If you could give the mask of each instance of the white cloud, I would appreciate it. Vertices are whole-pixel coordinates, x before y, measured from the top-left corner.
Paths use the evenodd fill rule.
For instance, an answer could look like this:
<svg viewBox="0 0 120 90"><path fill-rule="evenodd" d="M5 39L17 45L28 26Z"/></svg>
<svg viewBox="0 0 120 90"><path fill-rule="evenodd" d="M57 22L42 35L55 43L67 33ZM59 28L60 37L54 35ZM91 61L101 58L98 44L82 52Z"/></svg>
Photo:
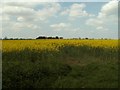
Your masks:
<svg viewBox="0 0 120 90"><path fill-rule="evenodd" d="M27 8L33 8L37 6L38 5L42 5L46 3L42 2L32 2L32 4L29 0L29 2L20 2L16 1L18 2L7 2L3 3L4 5L9 6L24 7Z"/></svg>
<svg viewBox="0 0 120 90"><path fill-rule="evenodd" d="M59 14L64 15L69 15L69 9L67 9L63 11Z"/></svg>
<svg viewBox="0 0 120 90"><path fill-rule="evenodd" d="M5 22L6 21L10 21L10 17L8 15L4 15L4 13L1 17L3 18L1 20Z"/></svg>
<svg viewBox="0 0 120 90"><path fill-rule="evenodd" d="M60 13L62 14L60 15L67 15L71 18L83 17L87 17L91 16L89 17L95 16L93 14L89 14L85 9L86 5L82 3L81 4L75 3L74 5L73 3L69 9L68 8Z"/></svg>
<svg viewBox="0 0 120 90"><path fill-rule="evenodd" d="M100 30L105 29L101 26L96 28L98 30Z"/></svg>
<svg viewBox="0 0 120 90"><path fill-rule="evenodd" d="M17 21L23 22L24 20L24 18L20 16L20 17L17 18Z"/></svg>
<svg viewBox="0 0 120 90"><path fill-rule="evenodd" d="M118 20L117 22L118 18L118 12L117 14L118 6L118 2L115 0L116 1L111 1L102 6L101 10L98 14L98 16L96 16L93 18L89 18L86 22L86 24L94 27L98 30L103 30L101 29L105 30L108 30L108 25L109 27L112 22L113 26L115 24L117 24Z"/></svg>
<svg viewBox="0 0 120 90"><path fill-rule="evenodd" d="M8 2L10 3L5 3L3 9L3 13L8 16L10 17L13 16L18 18L20 17L24 18L24 20L32 21L41 20L43 21L51 17L51 16L55 16L56 13L59 12L60 8L61 10L61 7L59 3L26 3L28 4L24 3L18 3L16 2L12 3ZM35 10L34 7L38 5L39 7L39 5L43 7L38 10Z"/></svg>
<svg viewBox="0 0 120 90"><path fill-rule="evenodd" d="M88 19L86 22L87 25L96 26L101 26L103 23L103 21L96 19L90 18L92 19Z"/></svg>
<svg viewBox="0 0 120 90"><path fill-rule="evenodd" d="M10 23L13 19L14 22L15 20L18 21L22 21L24 18L24 21L33 21L34 18L37 18L33 16L35 16L36 12L33 8L24 7L24 4L23 6L21 5L22 6L18 5L19 6L15 5L15 7L13 3L13 6L11 3L10 5L7 3L5 3L3 9L3 22L4 20L8 22L9 21Z"/></svg>
<svg viewBox="0 0 120 90"><path fill-rule="evenodd" d="M75 17L88 16L88 13L84 10L83 9L87 6L84 4L73 4L70 9L69 17L70 16L71 17Z"/></svg>
<svg viewBox="0 0 120 90"><path fill-rule="evenodd" d="M54 24L50 25L51 29L52 27L53 29L58 31L66 28L70 25L69 24L63 23L57 23L59 24Z"/></svg>
<svg viewBox="0 0 120 90"><path fill-rule="evenodd" d="M60 35L69 36L70 33L71 37L78 37L83 35L86 36L86 31L88 36L89 32L92 31L91 28L92 27L97 30L95 32L93 28L93 34L93 37L96 32L105 32L102 30L106 30L106 33L109 28L107 25L111 26L115 27L114 24L115 24L117 20L117 16L115 10L116 5L110 6L113 8L108 8L110 4L107 6L108 3L105 4L101 9L97 16L94 16L94 14L91 14L86 11L86 5L81 3L77 3L77 2L68 7L63 5L63 7L61 7L60 3L49 3L51 2L41 3L37 2L31 3L20 3L14 2L16 3L6 3L3 5L4 7L3 13L4 11L3 20L3 33L5 33L4 36L6 35L8 36L13 35L17 32L16 36L22 35L28 37L25 35L30 35L32 36L34 34L34 36L39 35L37 34L52 35ZM90 25L88 27L83 24L87 18L89 18L86 22L87 25ZM74 18L72 19L77 21L69 21L70 18ZM61 16L57 14L61 13L61 15ZM63 22L61 23L55 23L57 22ZM62 15L66 15L65 17L63 16ZM35 34L33 33L33 32L34 30ZM71 23L71 24L67 24L69 23ZM112 23L111 24L111 25L108 24ZM88 6L87 9L89 8ZM56 17L57 15L57 19ZM113 30L115 30L114 28ZM67 16L69 17L66 17ZM84 17L86 18L83 18ZM77 20L78 19L80 20ZM68 20L68 23L67 22ZM54 30L51 30L52 29ZM26 33L27 32L29 33Z"/></svg>
<svg viewBox="0 0 120 90"><path fill-rule="evenodd" d="M5 33L5 31L12 30L10 31L18 32L24 30L35 30L40 29L40 26L37 26L36 24L29 22L28 23L24 22L18 22L13 21L9 22L3 22L3 33ZM6 26L7 26L7 27L6 28Z"/></svg>
<svg viewBox="0 0 120 90"><path fill-rule="evenodd" d="M5 14L17 16L18 16L22 15L27 16L32 14L33 16L35 12L34 9L22 7L14 6L4 6L4 8L3 9Z"/></svg>
<svg viewBox="0 0 120 90"><path fill-rule="evenodd" d="M55 15L61 8L61 7L59 3L19 3L15 2L13 3L6 3L2 6L4 6L3 9L3 14L2 21L4 22L3 25L3 34L4 32L4 31L9 30L18 31L22 30L21 31L26 29L33 30L40 29L41 25L40 27L40 23L43 23L47 21L50 17L55 16ZM38 5L42 7L40 9L39 7L36 11L35 7ZM11 27L12 28L7 28L7 27Z"/></svg>
<svg viewBox="0 0 120 90"><path fill-rule="evenodd" d="M59 3L48 3L44 5L44 9L40 9L36 15L38 16L40 20L44 20L52 16L55 16L56 13L59 12L60 8L61 10L61 7Z"/></svg>
<svg viewBox="0 0 120 90"><path fill-rule="evenodd" d="M0 23L2 20L2 6L0 6Z"/></svg>
<svg viewBox="0 0 120 90"><path fill-rule="evenodd" d="M108 31L109 29L107 27L99 26L95 29L105 32L103 31Z"/></svg>
<svg viewBox="0 0 120 90"><path fill-rule="evenodd" d="M16 2L59 2L59 0L20 0L18 1ZM17 1L15 0L5 0L2 2L15 2ZM63 2L62 0L61 2Z"/></svg>
<svg viewBox="0 0 120 90"><path fill-rule="evenodd" d="M101 9L101 11L98 16L98 18L104 18L111 15L115 14L115 16L118 11L118 1L114 0L116 1L112 0L114 1L111 1L103 6Z"/></svg>
<svg viewBox="0 0 120 90"><path fill-rule="evenodd" d="M107 2L111 0L64 0L66 1L62 0L20 0L17 2ZM16 0L4 0L4 2L16 2Z"/></svg>

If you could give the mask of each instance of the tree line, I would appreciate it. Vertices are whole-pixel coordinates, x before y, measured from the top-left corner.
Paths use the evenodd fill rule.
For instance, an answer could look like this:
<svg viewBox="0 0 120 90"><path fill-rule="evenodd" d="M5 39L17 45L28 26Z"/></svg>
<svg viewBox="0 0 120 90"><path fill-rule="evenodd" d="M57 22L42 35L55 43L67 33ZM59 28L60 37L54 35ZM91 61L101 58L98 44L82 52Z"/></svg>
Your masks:
<svg viewBox="0 0 120 90"><path fill-rule="evenodd" d="M59 36L51 37L43 36L39 36L36 38L34 39L65 39L62 37L57 37ZM28 39L22 38L9 38L5 37L2 39L1 37L0 40L33 40L33 38L26 38ZM96 38L86 38L88 37L84 38L79 38L81 37L77 38L68 38L69 40L73 40L71 39L76 40L94 40ZM108 38L98 38L101 40L111 40Z"/></svg>
<svg viewBox="0 0 120 90"><path fill-rule="evenodd" d="M1 37L0 40L32 40L34 38L26 38L28 39L22 38L11 38L5 37L2 39ZM59 36L52 37L40 36L34 39L63 39L63 37L57 37Z"/></svg>
<svg viewBox="0 0 120 90"><path fill-rule="evenodd" d="M44 36L40 36L35 39L63 39L63 37L57 37L59 36L53 37L48 37Z"/></svg>

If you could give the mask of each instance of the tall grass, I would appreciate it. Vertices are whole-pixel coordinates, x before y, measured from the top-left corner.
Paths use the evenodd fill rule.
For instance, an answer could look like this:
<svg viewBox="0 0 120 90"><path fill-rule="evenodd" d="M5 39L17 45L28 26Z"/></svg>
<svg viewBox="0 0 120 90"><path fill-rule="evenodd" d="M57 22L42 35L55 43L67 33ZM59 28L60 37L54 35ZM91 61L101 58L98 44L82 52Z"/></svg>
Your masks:
<svg viewBox="0 0 120 90"><path fill-rule="evenodd" d="M11 50L8 52L3 50L3 88L117 88L118 86L118 48L116 47L107 48L105 47L98 47L100 46L95 47L87 45L81 45L67 44L61 43L65 45L58 47L56 46L59 44L53 43L57 48L57 50L52 50L46 49L42 50L38 49L32 49L27 47L21 50Z"/></svg>

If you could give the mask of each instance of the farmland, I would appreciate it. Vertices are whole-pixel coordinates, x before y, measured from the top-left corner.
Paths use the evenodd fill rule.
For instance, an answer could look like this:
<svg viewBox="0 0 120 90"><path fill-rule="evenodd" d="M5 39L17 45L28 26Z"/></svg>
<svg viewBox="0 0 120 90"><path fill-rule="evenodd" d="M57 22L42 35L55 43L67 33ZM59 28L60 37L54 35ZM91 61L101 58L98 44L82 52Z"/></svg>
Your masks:
<svg viewBox="0 0 120 90"><path fill-rule="evenodd" d="M2 43L2 72L3 88L117 88L118 86L118 40L63 40L51 40L45 39L47 40L3 40Z"/></svg>

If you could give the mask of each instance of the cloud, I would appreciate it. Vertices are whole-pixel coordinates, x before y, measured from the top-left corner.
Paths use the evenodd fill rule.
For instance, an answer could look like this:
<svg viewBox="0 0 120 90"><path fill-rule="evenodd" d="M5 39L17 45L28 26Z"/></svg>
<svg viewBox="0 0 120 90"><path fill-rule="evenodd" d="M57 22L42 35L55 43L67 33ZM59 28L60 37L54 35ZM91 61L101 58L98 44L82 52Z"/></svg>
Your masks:
<svg viewBox="0 0 120 90"><path fill-rule="evenodd" d="M108 28L100 26L99 25L96 29L101 31L104 32L108 32L109 31L110 32Z"/></svg>
<svg viewBox="0 0 120 90"><path fill-rule="evenodd" d="M8 2L4 4L3 10L3 14L2 21L4 22L3 25L3 32L4 34L6 30L18 31L29 30L27 29L32 30L36 30L41 28L41 25L40 27L41 23L43 23L47 21L47 20L53 16L54 17L58 12L61 8L60 4L58 3L26 3L28 4L24 3L16 3L18 2L11 3L9 2L8 4ZM41 7L39 8L35 9L37 8L35 7ZM7 28L7 27L11 27L12 28Z"/></svg>
<svg viewBox="0 0 120 90"><path fill-rule="evenodd" d="M41 27L35 24L30 22L31 23L22 22L18 22L12 21L10 22L3 22L3 33L10 32L19 32L29 30L29 31L34 30L40 29Z"/></svg>
<svg viewBox="0 0 120 90"><path fill-rule="evenodd" d="M22 22L25 20L24 18L20 16L20 17L17 18L17 21Z"/></svg>
<svg viewBox="0 0 120 90"><path fill-rule="evenodd" d="M69 15L69 11L71 10L67 9L63 11L59 14L64 15Z"/></svg>
<svg viewBox="0 0 120 90"><path fill-rule="evenodd" d="M96 19L90 18L92 19L88 19L86 22L87 25L95 26L99 26L103 25L103 21Z"/></svg>
<svg viewBox="0 0 120 90"><path fill-rule="evenodd" d="M93 17L95 18L90 18L86 21L86 25L92 26L96 28L98 30L103 30L101 29L105 30L108 30L108 28L111 29L107 26L110 26L112 24L113 25L117 25L118 15L117 17L118 13L117 14L118 6L118 2L115 0L116 1L111 1L102 6L100 11L97 16Z"/></svg>
<svg viewBox="0 0 120 90"><path fill-rule="evenodd" d="M49 3L45 4L43 9L41 9L38 11L37 16L38 16L40 20L44 20L52 16L56 16L54 15L56 14L60 11L61 7L59 3Z"/></svg>
<svg viewBox="0 0 120 90"><path fill-rule="evenodd" d="M8 22L15 21L22 21L19 19L24 19L24 21L33 21L35 17L34 17L36 14L36 10L35 12L34 8L25 7L28 5L25 6L24 3L19 3L19 6L17 2L13 3L5 3L3 9L3 22L4 20Z"/></svg>
<svg viewBox="0 0 120 90"><path fill-rule="evenodd" d="M2 20L2 6L0 6L0 23Z"/></svg>
<svg viewBox="0 0 120 90"><path fill-rule="evenodd" d="M85 9L86 5L82 3L81 4L75 3L74 5L73 3L69 9L68 8L60 13L62 14L60 15L67 15L71 18L85 17L89 17L90 15L90 17L95 15L91 14L89 14Z"/></svg>
<svg viewBox="0 0 120 90"><path fill-rule="evenodd" d="M119 11L117 11L118 9L118 1L114 0L112 1L111 1L103 6L101 9L101 12L99 13L98 18L104 18L111 15L117 15L115 14Z"/></svg>
<svg viewBox="0 0 120 90"><path fill-rule="evenodd" d="M18 1L16 2L59 2L59 0L20 0ZM4 2L15 2L17 1L15 0L4 0ZM62 0L61 2L63 2Z"/></svg>
<svg viewBox="0 0 120 90"><path fill-rule="evenodd" d="M30 3L32 2L27 2L27 4L24 2L5 2L4 4L7 6L15 6L20 7L33 8L37 5L39 5L43 3L36 2Z"/></svg>
<svg viewBox="0 0 120 90"><path fill-rule="evenodd" d="M101 26L96 28L98 30L100 30L105 29Z"/></svg>
<svg viewBox="0 0 120 90"><path fill-rule="evenodd" d="M3 13L9 16L15 16L13 17L17 16L15 17L21 17L27 20L32 20L30 19L35 20L45 20L51 17L51 16L55 16L55 15L61 8L60 4L58 3L32 3L34 4L30 3L26 3L28 4L23 3L19 3L16 2L12 3L5 3L3 10L4 10ZM35 10L36 5L37 6L40 6L43 7L37 10Z"/></svg>
<svg viewBox="0 0 120 90"><path fill-rule="evenodd" d="M58 31L66 28L70 25L69 24L63 23L57 23L59 24L54 24L50 25L51 29L52 27L53 29Z"/></svg>
<svg viewBox="0 0 120 90"><path fill-rule="evenodd" d="M73 4L70 9L69 16L71 17L75 17L88 16L88 13L84 10L83 9L87 6L84 4Z"/></svg>
<svg viewBox="0 0 120 90"><path fill-rule="evenodd" d="M3 9L5 14L17 16L23 16L34 15L35 12L34 9L22 7L16 6L5 6Z"/></svg>
<svg viewBox="0 0 120 90"><path fill-rule="evenodd" d="M65 4L51 2L42 3L38 2L30 3L32 2L25 3L15 2L10 3L6 2L8 3L4 3L3 8L3 14L2 18L3 24L3 36L14 36L12 37L16 36L16 37L20 36L24 36L26 37L31 36L35 36L40 34L47 35L58 35L66 37L78 37L83 35L83 37L86 37L86 35L95 37L94 36L98 37L97 32L101 33L108 32L107 30L111 29L115 30L116 28L115 24L117 24L117 20L116 7L115 3L112 2L106 3L102 7L100 11L95 17L94 14L88 13L87 10L89 10L94 13L93 9L90 8L86 6L88 4L80 3L73 3L69 4L69 5L65 3ZM93 34L89 33L93 30ZM110 33L105 33L107 34L103 34L103 36L108 34ZM72 19L75 21L70 21L70 19ZM114 5L112 6L110 8L110 5ZM86 26L85 24L84 22L86 22ZM99 8L95 9L98 10L98 9ZM94 29L95 27L96 31ZM113 33L112 30L111 33ZM89 4L92 5L94 4ZM97 7L96 5L95 8Z"/></svg>

